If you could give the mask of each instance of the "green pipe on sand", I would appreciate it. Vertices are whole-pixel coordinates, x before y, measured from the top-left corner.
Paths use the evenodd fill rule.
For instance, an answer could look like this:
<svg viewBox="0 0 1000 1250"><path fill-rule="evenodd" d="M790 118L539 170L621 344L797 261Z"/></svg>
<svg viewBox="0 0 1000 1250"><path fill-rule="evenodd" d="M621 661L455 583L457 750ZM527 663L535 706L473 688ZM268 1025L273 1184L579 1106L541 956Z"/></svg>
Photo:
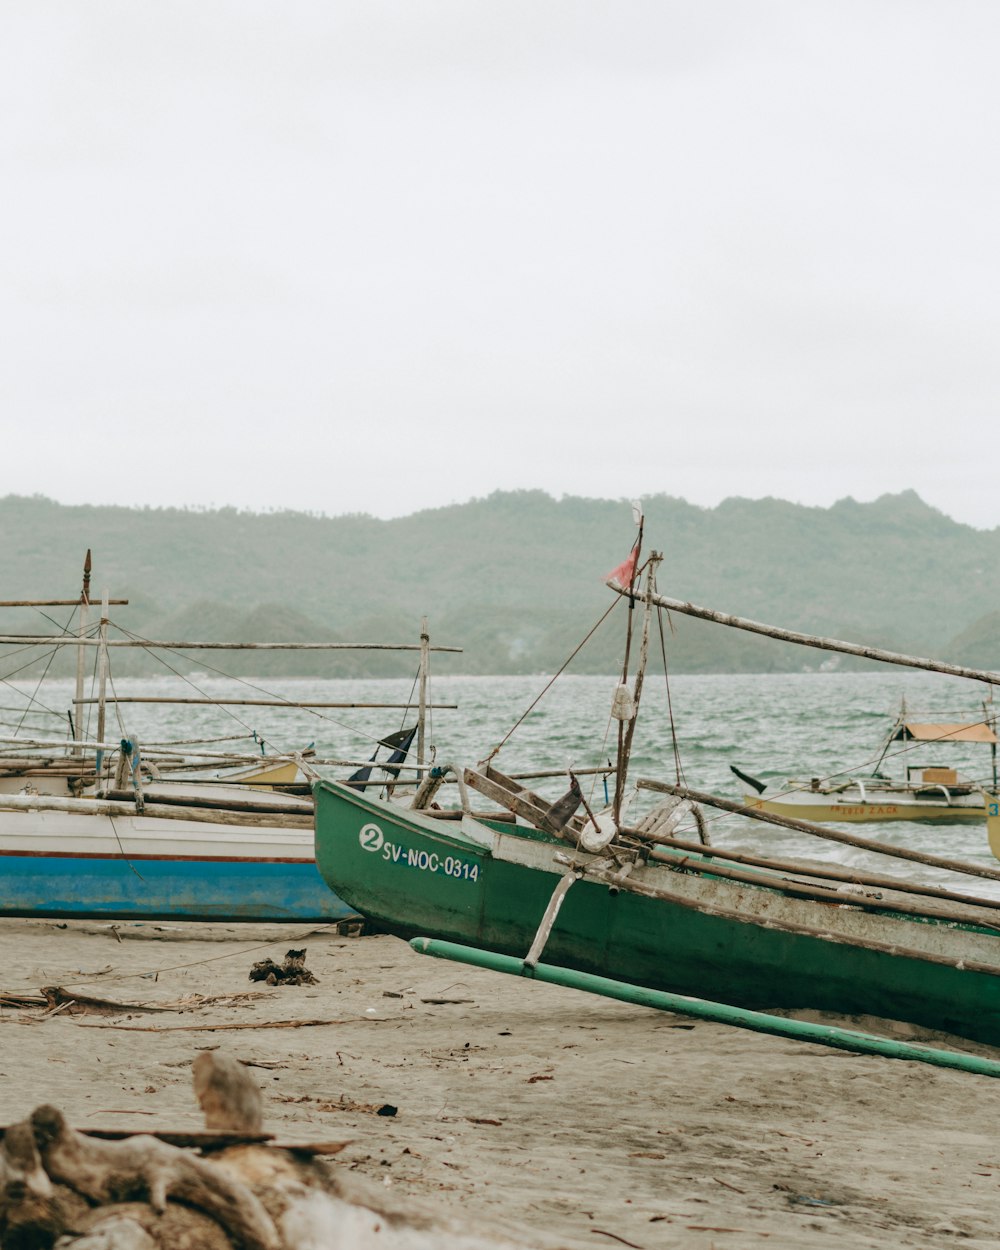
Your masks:
<svg viewBox="0 0 1000 1250"><path fill-rule="evenodd" d="M1000 1077L1000 1062L964 1053L941 1050L909 1043L893 1041L857 1031L782 1018L765 1013L651 989L564 968L539 963L533 967L526 966L524 960L445 941L419 937L411 939L410 946L419 953L597 994L647 1007L845 1050L925 1063L993 1077Z"/></svg>

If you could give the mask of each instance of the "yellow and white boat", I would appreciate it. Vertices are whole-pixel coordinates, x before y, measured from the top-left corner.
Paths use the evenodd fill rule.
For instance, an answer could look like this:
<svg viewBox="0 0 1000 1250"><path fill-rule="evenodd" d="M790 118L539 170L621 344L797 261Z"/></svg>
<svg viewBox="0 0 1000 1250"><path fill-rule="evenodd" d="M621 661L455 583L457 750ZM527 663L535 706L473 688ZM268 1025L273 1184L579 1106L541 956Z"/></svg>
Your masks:
<svg viewBox="0 0 1000 1250"><path fill-rule="evenodd" d="M976 722L931 722L906 720L904 712L892 727L874 772L868 777L788 779L772 794L765 796L767 785L733 767L733 772L757 792L743 795L747 806L773 814L819 822L864 822L901 821L950 823L982 821L987 814L984 808L984 789L997 792L997 738L991 714ZM960 744L990 745L992 766L989 778L973 779L961 775L955 768L908 765L904 779L892 780L877 771L893 743ZM998 813L997 841L1000 848L1000 817Z"/></svg>
<svg viewBox="0 0 1000 1250"><path fill-rule="evenodd" d="M277 786L286 786L298 783L307 783L295 760L281 758L273 761L262 759L260 763L222 775L226 781L248 786L257 789L273 789ZM303 755L316 754L307 750Z"/></svg>

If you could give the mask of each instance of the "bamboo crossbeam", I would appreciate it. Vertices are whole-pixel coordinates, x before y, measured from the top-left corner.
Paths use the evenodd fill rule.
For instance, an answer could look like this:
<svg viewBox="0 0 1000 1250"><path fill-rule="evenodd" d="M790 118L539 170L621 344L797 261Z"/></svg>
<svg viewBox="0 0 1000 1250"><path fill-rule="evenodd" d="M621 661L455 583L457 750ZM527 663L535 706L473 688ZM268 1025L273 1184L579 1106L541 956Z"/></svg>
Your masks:
<svg viewBox="0 0 1000 1250"><path fill-rule="evenodd" d="M655 847L664 846L694 854L713 863L718 859L779 872L797 873L852 885L891 889L898 892L990 909L1000 910L1000 900L955 891L936 886L920 884L889 876L865 872L818 862L804 862L753 854L704 844L657 833L647 833L637 828L622 827L619 831L622 835ZM664 862L677 863L675 857L664 857ZM651 857L659 859L659 855L654 851Z"/></svg>
<svg viewBox="0 0 1000 1250"><path fill-rule="evenodd" d="M154 802L146 803L142 813L143 817L251 827L276 827L294 829L310 829L313 824L312 814L297 815L227 811L202 807L194 802L179 807ZM44 795L0 795L0 812L8 810L26 812L51 811L69 812L91 816L97 815L125 817L138 815L135 803L100 799L75 799Z"/></svg>
<svg viewBox="0 0 1000 1250"><path fill-rule="evenodd" d="M199 784L199 792L196 798L183 793L173 794L163 787L152 786L146 793L146 805L144 810L149 811L150 804L189 808L196 807L200 809L275 815L309 816L309 812L302 803L291 803L278 798L263 797L269 792L248 792L246 798L236 798L229 794L214 795ZM130 802L134 805L135 793L125 790L108 789L99 791L98 797L109 801Z"/></svg>
<svg viewBox="0 0 1000 1250"><path fill-rule="evenodd" d="M507 774L510 780L518 781L525 780L537 780L567 777L567 768L531 772ZM589 768L573 768L573 772L577 777L590 776L613 776L615 772L614 766L601 766Z"/></svg>
<svg viewBox="0 0 1000 1250"><path fill-rule="evenodd" d="M272 650L328 651L351 650L420 652L421 646L417 644L252 642L165 641L140 639L108 639L105 645L98 636L81 637L76 635L0 635L0 644L51 646L94 646L178 650ZM463 648L431 645L428 649L432 652L461 654Z"/></svg>
<svg viewBox="0 0 1000 1250"><path fill-rule="evenodd" d="M117 741L110 743L86 740L82 744L70 739L36 739L17 737L11 738L0 738L0 744L5 744L21 750L28 748L67 751L79 745L85 745L91 749L115 750L121 744Z"/></svg>
<svg viewBox="0 0 1000 1250"><path fill-rule="evenodd" d="M67 606L79 606L82 598L78 597L74 599L46 600L22 600L0 601L0 608ZM121 606L130 604L128 599L110 599L106 601L110 605Z"/></svg>
<svg viewBox="0 0 1000 1250"><path fill-rule="evenodd" d="M608 583L609 587L622 596L633 601L648 601L667 610L786 642L846 654L890 664L909 667L971 679L993 685L1000 685L1000 673L887 651L875 647L792 631L656 594L649 595L626 589Z"/></svg>
<svg viewBox="0 0 1000 1250"><path fill-rule="evenodd" d="M33 775L51 774L76 776L93 771L93 766L78 756L61 756L17 757L0 755L0 774L10 773L21 774L29 772Z"/></svg>
<svg viewBox="0 0 1000 1250"><path fill-rule="evenodd" d="M959 924L974 925L1000 932L1000 921L995 917L986 917L970 909L960 910L953 907L929 906L913 899L905 901L854 894L846 895L839 892L835 887L818 883L810 884L782 874L780 878L772 877L767 882L768 886L790 897L813 900L875 913L894 913L909 916L919 916ZM707 864L699 858L687 857L681 859L659 855L657 859L679 869L695 870L710 876L756 886L761 884L760 873L715 863Z"/></svg>
<svg viewBox="0 0 1000 1250"><path fill-rule="evenodd" d="M268 756L213 753L170 753L158 752L154 755L144 755L144 759L164 769L178 770L211 768L225 766L259 765L265 767L284 762L293 762L295 757L291 755L274 755ZM355 769L370 766L376 768L390 767L394 770L400 769L418 772L429 772L434 766L429 763L422 765L403 761L389 765L387 761L372 761L368 759L327 758L309 755L306 762L312 767L338 767ZM247 784L237 777L220 777L219 781L236 784Z"/></svg>
<svg viewBox="0 0 1000 1250"><path fill-rule="evenodd" d="M188 745L208 746L214 743L227 742L250 742L250 736L245 733L215 737L203 737L187 739L174 739L159 741L144 740L143 745L147 753L150 748L164 747L176 747Z"/></svg>
<svg viewBox="0 0 1000 1250"><path fill-rule="evenodd" d="M74 705L109 704L169 704L223 706L249 706L295 708L378 709L414 709L413 703L285 700L206 698L155 696L108 696L103 700L95 697L72 700ZM426 704L428 708L438 710L456 710L458 704Z"/></svg>
<svg viewBox="0 0 1000 1250"><path fill-rule="evenodd" d="M1000 870L937 856L846 833L838 829L767 812L684 786L648 779L639 779L635 784L640 788L674 795L739 816L760 821L827 840L838 842L880 855L908 860L936 868L991 880L1000 880Z"/></svg>
<svg viewBox="0 0 1000 1250"><path fill-rule="evenodd" d="M173 750L165 746L157 746L154 753L143 752L144 759L150 763L180 768L185 767L189 761L206 761L200 767L213 767L229 765L258 764L264 766L293 760L294 756L285 754L264 756L258 753L200 752ZM309 763L317 766L358 768L372 764L371 759L346 759L309 756ZM62 748L67 750L66 761L75 758L68 754L68 748L78 744L61 741L12 739L8 741L23 751L26 747L37 748ZM91 751L115 752L120 749L120 741L106 742L83 740L80 745ZM404 762L391 764L391 768L415 771L428 771L434 766L430 763L422 765ZM0 764L6 758L0 752ZM376 760L374 767L383 767ZM0 738L0 745L6 740Z"/></svg>
<svg viewBox="0 0 1000 1250"><path fill-rule="evenodd" d="M985 972L996 977L1000 965L934 953L929 951L908 948L900 944L884 942L878 939L853 937L836 931L779 919L769 916L765 922L767 928L796 935L817 938L823 941L921 961L971 972ZM598 881L624 891L667 902L698 913L722 918L753 927L761 923L756 918L734 908L705 902L628 877L623 879L619 873L590 866L585 868L585 879ZM757 876L755 886L773 888L776 883ZM570 863L568 856L557 853L555 859L560 863Z"/></svg>

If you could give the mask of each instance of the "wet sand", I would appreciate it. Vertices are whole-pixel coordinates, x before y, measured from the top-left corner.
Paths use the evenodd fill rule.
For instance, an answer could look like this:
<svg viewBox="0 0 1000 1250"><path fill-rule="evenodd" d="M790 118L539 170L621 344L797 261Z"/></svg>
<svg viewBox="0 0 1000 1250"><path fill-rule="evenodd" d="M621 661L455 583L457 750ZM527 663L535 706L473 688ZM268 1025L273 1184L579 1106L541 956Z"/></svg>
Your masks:
<svg viewBox="0 0 1000 1250"><path fill-rule="evenodd" d="M191 1062L205 1048L218 1048L249 1063L265 1094L265 1127L283 1141L349 1140L334 1165L481 1227L494 1227L524 1246L611 1250L618 1246L743 1250L747 1247L995 1247L1000 1213L1000 1081L917 1064L865 1057L675 1016L419 956L390 936L344 937L331 930L273 926L68 923L3 920L0 925L1 990L27 996L46 986L169 1010L76 1014L76 1008L0 1007L0 1123L11 1124L45 1101L56 1104L77 1128L199 1129L202 1122L191 1089ZM247 980L252 963L302 946L317 985L269 987ZM926 1031L897 1026L894 1036L956 1045ZM867 1022L824 1016L824 1022L859 1027Z"/></svg>

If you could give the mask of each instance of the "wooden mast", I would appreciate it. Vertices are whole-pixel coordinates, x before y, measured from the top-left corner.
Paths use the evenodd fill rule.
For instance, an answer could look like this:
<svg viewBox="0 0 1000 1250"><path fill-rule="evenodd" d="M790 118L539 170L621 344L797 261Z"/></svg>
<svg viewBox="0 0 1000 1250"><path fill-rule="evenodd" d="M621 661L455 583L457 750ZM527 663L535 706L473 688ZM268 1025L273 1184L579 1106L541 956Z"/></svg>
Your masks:
<svg viewBox="0 0 1000 1250"><path fill-rule="evenodd" d="M624 789L626 766L626 741L625 720L617 713L618 693L627 694L627 687L634 613L635 597L632 589L641 551L644 523L644 514L639 510L636 519L638 526L638 533L630 554L632 559L632 574L627 588L621 591L629 600L626 637L621 682L615 697L615 706L612 713L618 720L615 789L613 808L613 815L616 826L619 822L621 805ZM634 725L634 713L631 721Z"/></svg>
<svg viewBox="0 0 1000 1250"><path fill-rule="evenodd" d="M614 813L615 826L620 825L620 810L625 787L632 745L639 709L648 657L649 639L652 610L652 593L655 582L655 570L662 557L660 553L652 551L647 564L646 587L641 637L633 691L633 714L627 724L623 724L623 747L619 752Z"/></svg>
<svg viewBox="0 0 1000 1250"><path fill-rule="evenodd" d="M108 596L105 590L102 601L99 635L101 646L98 655L98 699L97 742L104 742L107 703L106 694L108 667L107 637L108 625ZM99 748L96 753L95 771L99 778L102 769L104 752Z"/></svg>
<svg viewBox="0 0 1000 1250"><path fill-rule="evenodd" d="M82 755L83 726L81 720L81 703L83 696L86 651L81 641L77 648L76 678L74 708L73 733L75 744L74 755ZM91 550L88 547L83 567L83 580L79 604L78 637L82 640L85 636L88 624L89 595L92 564Z"/></svg>
<svg viewBox="0 0 1000 1250"><path fill-rule="evenodd" d="M429 660L429 638L427 617L423 617L421 621L420 645L419 682L419 701L417 747L417 765L423 765L425 761L425 741Z"/></svg>

